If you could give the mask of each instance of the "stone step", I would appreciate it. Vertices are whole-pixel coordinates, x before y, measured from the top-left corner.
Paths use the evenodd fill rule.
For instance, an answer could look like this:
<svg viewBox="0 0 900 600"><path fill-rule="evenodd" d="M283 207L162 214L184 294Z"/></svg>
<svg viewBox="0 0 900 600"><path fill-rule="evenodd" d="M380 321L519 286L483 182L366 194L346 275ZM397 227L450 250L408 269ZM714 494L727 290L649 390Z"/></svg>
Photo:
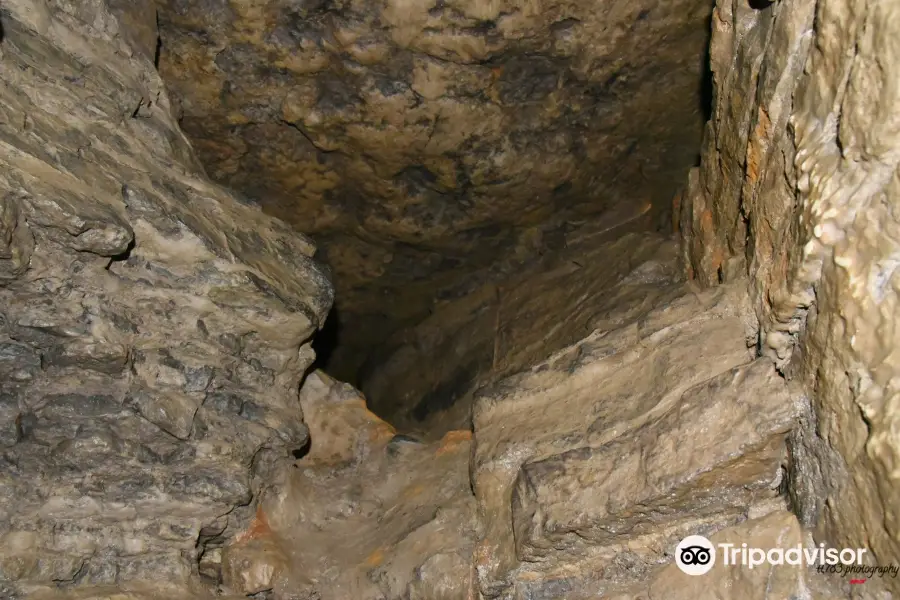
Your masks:
<svg viewBox="0 0 900 600"><path fill-rule="evenodd" d="M794 404L784 382L767 360L755 360L747 343L755 338L744 286L737 284L696 292L686 285L683 295L616 329L597 332L546 361L481 392L475 407L474 489L486 533L475 555L481 593L488 598L555 598L550 581L567 581L562 588L584 587L588 582L638 581L667 559L665 555L683 535L730 526L776 501L785 451L784 439L794 420ZM581 564L603 564L603 568L577 569Z"/></svg>

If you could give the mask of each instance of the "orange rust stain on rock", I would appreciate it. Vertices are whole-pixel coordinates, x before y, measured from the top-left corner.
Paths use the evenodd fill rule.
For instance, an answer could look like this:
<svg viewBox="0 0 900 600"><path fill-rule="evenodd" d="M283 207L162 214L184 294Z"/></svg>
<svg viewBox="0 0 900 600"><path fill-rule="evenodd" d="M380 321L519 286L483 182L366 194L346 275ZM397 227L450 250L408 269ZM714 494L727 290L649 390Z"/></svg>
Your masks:
<svg viewBox="0 0 900 600"><path fill-rule="evenodd" d="M441 443L436 453L437 455L441 455L445 453L454 451L461 447L463 444L472 440L472 432L468 430L455 430L447 433L442 438Z"/></svg>
<svg viewBox="0 0 900 600"><path fill-rule="evenodd" d="M711 234L713 231L713 218L712 211L707 208L702 213L700 217L700 229L703 234Z"/></svg>
<svg viewBox="0 0 900 600"><path fill-rule="evenodd" d="M761 150L757 141L753 137L748 143L746 164L747 162L747 178L750 183L754 184L758 181L759 173L759 166Z"/></svg>
<svg viewBox="0 0 900 600"><path fill-rule="evenodd" d="M771 123L767 113L763 107L759 107L757 123L748 143L746 165L747 163L747 178L753 184L757 183L759 176L760 163L768 138L768 133Z"/></svg>
<svg viewBox="0 0 900 600"><path fill-rule="evenodd" d="M405 489L404 494L405 498L413 498L421 494L425 491L425 487L421 484L417 484L409 487Z"/></svg>
<svg viewBox="0 0 900 600"><path fill-rule="evenodd" d="M369 438L370 442L376 442L382 439L389 439L395 435L396 431L391 425L369 410L365 400L362 397L346 401L348 405L356 405L361 408L365 419L370 422Z"/></svg>
<svg viewBox="0 0 900 600"><path fill-rule="evenodd" d="M384 552L381 548L378 548L369 555L366 559L364 563L366 567L373 568L379 566L383 562L385 557Z"/></svg>
<svg viewBox="0 0 900 600"><path fill-rule="evenodd" d="M273 532L263 511L261 506L258 505L255 517L246 530L234 538L234 543L241 543L253 540L272 536Z"/></svg>
<svg viewBox="0 0 900 600"><path fill-rule="evenodd" d="M396 435L396 431L393 427L386 423L380 423L371 430L369 434L369 441L372 443L377 443L382 441L387 442Z"/></svg>

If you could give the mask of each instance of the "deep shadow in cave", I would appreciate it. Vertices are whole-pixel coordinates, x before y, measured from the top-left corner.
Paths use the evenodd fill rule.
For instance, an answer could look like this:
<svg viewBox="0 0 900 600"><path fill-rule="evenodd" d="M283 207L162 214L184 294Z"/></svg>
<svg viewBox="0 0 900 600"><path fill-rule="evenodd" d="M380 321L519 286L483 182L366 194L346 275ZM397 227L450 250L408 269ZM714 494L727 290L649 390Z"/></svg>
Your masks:
<svg viewBox="0 0 900 600"><path fill-rule="evenodd" d="M320 369L327 372L329 371L329 366L340 341L341 333L341 321L338 308L337 306L333 306L322 328L316 334L312 342L312 347L316 354L316 357L311 369Z"/></svg>
<svg viewBox="0 0 900 600"><path fill-rule="evenodd" d="M706 44L704 45L701 60L700 99L700 107L704 122L708 122L712 116L713 101L714 95L714 82L711 67L710 45L712 30L712 17L707 18L707 30L709 33ZM699 163L699 151L698 153L698 165Z"/></svg>
<svg viewBox="0 0 900 600"><path fill-rule="evenodd" d="M202 162L217 180L317 241L317 259L330 263L337 300L312 346L317 355L312 367L363 390L373 411L393 424L397 406L414 423L463 405L457 400L497 371L494 337L503 336L503 324L494 323L494 288L523 275L537 277L565 251L566 238L589 239L588 246L631 232L671 235L677 207L672 200L697 155L703 120L710 118L713 88L708 55L711 1L681 0L664 11L648 2L623 6L611 24L589 18L590 6L573 3L566 19L550 11L535 18L533 36L519 43L502 36L488 19L458 32L454 16L439 4L427 17L441 26L428 33L452 55L460 34L475 48L486 48L484 55L436 62L430 53L400 45L384 30L370 32L379 58L365 67L345 68L346 52L317 44L334 29L358 27L347 15L323 5L302 18L280 4L270 6L267 23L278 23L252 43L235 43L231 12L160 3L155 61L184 114L182 123ZM305 52L323 63L314 73L270 68L275 55L286 65ZM207 56L198 43L196 28L202 22L204 35L227 49L196 64L181 60L182 55ZM575 43L587 39L604 40L614 25L632 34L610 46ZM656 28L664 22L669 32L661 39ZM390 370L397 384L384 384Z"/></svg>
<svg viewBox="0 0 900 600"><path fill-rule="evenodd" d="M710 73L708 0L564 0L528 15L530 0L337 2L324 0L248 4L224 1L14 0L0 9L0 105L4 116L0 190L0 441L0 598L237 600L386 600L707 598L718 589L731 598L851 598L862 588L788 564L761 565L758 571L718 568L702 578L684 578L687 539L743 540L745 546L822 551L826 544L869 549L865 572L900 555L899 529L890 519L899 451L892 374L900 372L891 308L900 302L894 271L900 192L891 178L900 141L900 94L888 84L900 78L900 21L885 17L892 2L869 2L845 28L826 25L854 0L795 1L719 0ZM897 579L865 581L865 598L898 597ZM198 158L228 189L210 184L174 122L182 112ZM176 96L169 106L151 60ZM318 370L304 374L313 338ZM140 119L125 119L140 97ZM841 58L855 57L850 77ZM701 168L689 171L700 146Z"/></svg>

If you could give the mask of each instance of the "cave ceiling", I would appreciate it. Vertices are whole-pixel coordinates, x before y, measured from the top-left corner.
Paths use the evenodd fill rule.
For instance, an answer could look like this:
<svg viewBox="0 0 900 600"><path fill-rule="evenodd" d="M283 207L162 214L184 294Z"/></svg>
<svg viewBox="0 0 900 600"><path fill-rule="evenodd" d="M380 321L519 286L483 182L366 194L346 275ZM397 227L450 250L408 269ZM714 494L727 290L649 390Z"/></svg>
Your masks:
<svg viewBox="0 0 900 600"><path fill-rule="evenodd" d="M421 319L436 302L463 295L475 287L515 271L534 254L555 249L565 229L595 219L644 211L649 204L662 213L696 157L703 120L704 47L708 41L710 4L707 0L381 0L158 0L159 66L184 127L209 175L318 241L321 259L331 267L344 349L371 347L399 328Z"/></svg>

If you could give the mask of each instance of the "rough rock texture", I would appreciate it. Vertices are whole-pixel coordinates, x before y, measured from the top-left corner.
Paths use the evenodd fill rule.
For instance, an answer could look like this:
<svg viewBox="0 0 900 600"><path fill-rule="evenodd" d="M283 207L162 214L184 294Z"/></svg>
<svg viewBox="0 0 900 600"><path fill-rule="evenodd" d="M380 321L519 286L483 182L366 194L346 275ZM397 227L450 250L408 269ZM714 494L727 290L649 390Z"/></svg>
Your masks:
<svg viewBox="0 0 900 600"><path fill-rule="evenodd" d="M785 436L794 421L795 403L767 358L754 361L746 341L754 337L737 287L721 287L699 295L689 293L613 330L600 330L531 369L480 392L474 416L476 443L473 459L473 483L486 533L475 558L481 592L487 598L594 597L641 578L669 558L662 554L690 532L713 531L745 519L749 514L773 505L786 456Z"/></svg>
<svg viewBox="0 0 900 600"><path fill-rule="evenodd" d="M593 332L549 358L481 390L475 406L474 433L451 431L441 441L426 444L400 434L370 413L356 390L317 372L307 378L300 396L312 439L308 454L274 481L253 524L216 557L225 584L233 590L276 600L290 599L593 600L667 600L676 598L784 600L790 598L889 600L873 579L863 591L849 582L853 575L829 575L793 566L745 568L718 565L706 577L690 578L672 565L675 546L685 535L700 534L721 542L765 548L815 544L787 507L788 434L807 408L802 389L789 386L768 357L757 357L755 343L758 333L744 282L700 291L693 285L668 284L675 293L639 310L624 304Z"/></svg>
<svg viewBox="0 0 900 600"><path fill-rule="evenodd" d="M538 250L552 250L569 222L616 214L625 219L640 212L647 201L664 207L694 161L703 121L701 94L710 0L530 1L439 0L435 1L299 0L201 1L159 0L160 70L181 104L183 126L213 178L239 190L302 232L314 234L335 274L340 344L329 366L338 376L353 377L356 365L392 332L425 318L436 299L456 298L495 278L507 276Z"/></svg>
<svg viewBox="0 0 900 600"><path fill-rule="evenodd" d="M824 575L788 566L755 570L716 568L704 578L688 578L671 565L675 543L687 533L764 547L825 540L834 546L867 547L882 566L897 558L895 343L896 170L898 6L877 1L805 0L758 9L723 2L716 11L713 53L718 98L700 170L693 172L680 219L694 282L681 281L672 242L648 233L606 238L653 221L647 197L597 222L583 223L555 242L561 249L494 287L475 280L475 293L438 307L432 320L394 341L375 404L389 407L397 380L430 398L426 420L397 410L400 420L465 422L471 405L474 431L450 431L434 442L401 433L371 413L359 392L317 371L302 380L314 357L308 341L331 308L331 287L311 258L316 249L306 238L206 180L175 120L153 62L156 57L154 10L116 0L7 0L0 13L0 597L74 600L255 599L262 600L486 600L889 598L890 578L851 587L848 576ZM423 356L446 357L447 370L405 374ZM493 25L503 40L509 24L538 13L511 12ZM540 255L540 229L526 229L523 246ZM248 39L269 12L244 14ZM516 54L502 53L498 86ZM410 39L409 53L433 53ZM462 9L441 4L437 19Z"/></svg>
<svg viewBox="0 0 900 600"><path fill-rule="evenodd" d="M838 577L829 578L809 569L763 565L752 569L727 567L717 558L717 564L705 576L687 577L673 564L662 569L647 583L636 586L630 590L613 593L607 597L611 600L695 600L699 598L706 600L730 600L743 597L764 600L778 600L788 598L814 598L818 600L835 600L852 597L879 599L889 598L870 591L854 591L856 597L848 593L849 584L840 584ZM776 510L764 516L754 518L709 536L713 544L728 543L738 547L745 543L752 547L763 548L813 547L814 543L807 532L803 531L794 515L785 510Z"/></svg>
<svg viewBox="0 0 900 600"><path fill-rule="evenodd" d="M578 229L566 237L566 247L519 274L497 284L487 284L464 298L439 304L430 317L415 327L400 333L387 344L397 350L379 360L377 367L362 373L361 383L374 410L402 430L414 430L435 438L454 428L469 428L474 390L525 369L588 335L597 328L609 328L681 293L682 268L677 260L676 243L655 234L611 232L595 225ZM605 236L618 234L622 237L599 244Z"/></svg>
<svg viewBox="0 0 900 600"><path fill-rule="evenodd" d="M817 536L839 546L868 546L882 565L900 557L900 438L900 411L896 374L900 365L896 324L900 281L896 270L900 248L900 32L900 7L893 1L811 0L780 2L756 11L741 1L718 1L713 20L712 63L716 87L713 117L706 132L701 167L692 173L681 219L686 253L695 277L705 285L749 272L755 308L761 323L760 349L811 391L814 411L793 439L791 487L794 504L804 523L816 527Z"/></svg>
<svg viewBox="0 0 900 600"><path fill-rule="evenodd" d="M473 597L474 574L471 570L477 527L468 471L471 431L449 432L441 441L428 445L397 432L366 409L365 400L356 390L317 371L307 378L300 397L313 441L307 454L276 481L262 502L256 519L247 532L225 547L221 557L224 584L249 595L270 589L272 600L327 599L380 600L386 598L418 600L465 600Z"/></svg>
<svg viewBox="0 0 900 600"><path fill-rule="evenodd" d="M181 585L198 572L198 555L218 547L250 520L255 495L278 463L309 441L298 400L300 378L314 358L308 342L332 304L330 285L312 261L313 244L255 208L246 206L203 177L169 109L167 97L149 56L133 44L141 29L125 30L103 2L10 0L0 10L0 478L0 595L41 585L122 584L136 578ZM129 16L139 22L143 13L138 9Z"/></svg>

